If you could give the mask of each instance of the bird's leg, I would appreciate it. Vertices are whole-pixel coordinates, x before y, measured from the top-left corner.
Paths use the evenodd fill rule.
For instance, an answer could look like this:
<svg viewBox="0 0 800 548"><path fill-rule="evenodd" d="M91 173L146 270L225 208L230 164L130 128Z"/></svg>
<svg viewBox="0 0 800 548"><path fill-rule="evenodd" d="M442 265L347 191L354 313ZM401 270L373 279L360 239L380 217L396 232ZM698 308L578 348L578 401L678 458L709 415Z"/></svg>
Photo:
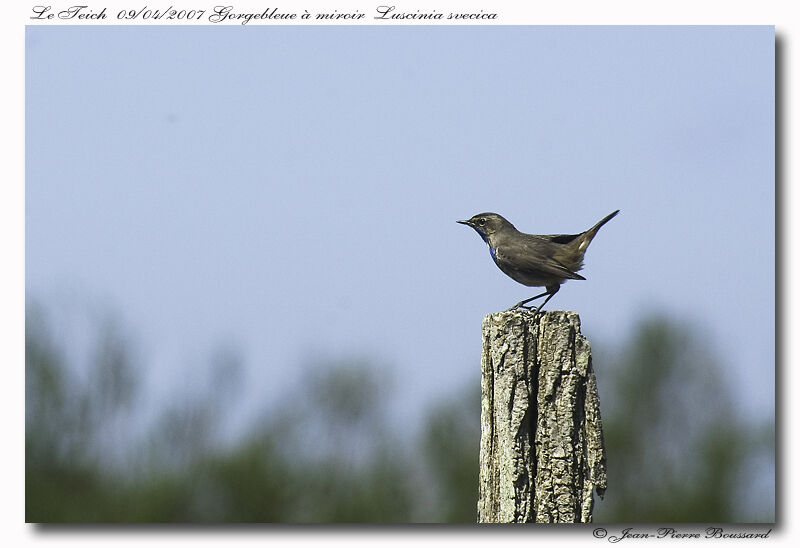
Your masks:
<svg viewBox="0 0 800 548"><path fill-rule="evenodd" d="M519 308L531 309L533 307L529 307L523 306L527 303L534 300L544 296L550 294L550 290L540 294L522 301L521 301L507 310L513 310Z"/></svg>
<svg viewBox="0 0 800 548"><path fill-rule="evenodd" d="M529 307L524 305L529 302L544 296L547 295L547 297L535 310L535 314L538 314L544 305L557 293L561 286L557 284L556 285L548 286L546 292L540 294L530 298L522 301L516 304L508 310L513 310L519 308L530 310L534 307L531 306Z"/></svg>
<svg viewBox="0 0 800 548"><path fill-rule="evenodd" d="M547 287L549 295L539 306L536 310L534 314L538 314L544 305L557 293L560 288L560 285L556 285Z"/></svg>

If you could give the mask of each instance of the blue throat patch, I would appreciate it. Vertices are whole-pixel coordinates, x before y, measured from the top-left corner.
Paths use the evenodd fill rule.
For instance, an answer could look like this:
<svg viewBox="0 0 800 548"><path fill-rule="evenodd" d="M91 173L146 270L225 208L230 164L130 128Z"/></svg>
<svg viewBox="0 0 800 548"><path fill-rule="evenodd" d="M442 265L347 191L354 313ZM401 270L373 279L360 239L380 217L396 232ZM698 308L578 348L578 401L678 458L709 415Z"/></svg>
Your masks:
<svg viewBox="0 0 800 548"><path fill-rule="evenodd" d="M488 245L489 243L488 236L479 228L475 226L473 226L474 229L481 237Z"/></svg>
<svg viewBox="0 0 800 548"><path fill-rule="evenodd" d="M484 241L489 247L490 253L494 261L496 261L496 251L491 245L489 241L488 237L481 229L476 226L473 226L474 230L479 234Z"/></svg>

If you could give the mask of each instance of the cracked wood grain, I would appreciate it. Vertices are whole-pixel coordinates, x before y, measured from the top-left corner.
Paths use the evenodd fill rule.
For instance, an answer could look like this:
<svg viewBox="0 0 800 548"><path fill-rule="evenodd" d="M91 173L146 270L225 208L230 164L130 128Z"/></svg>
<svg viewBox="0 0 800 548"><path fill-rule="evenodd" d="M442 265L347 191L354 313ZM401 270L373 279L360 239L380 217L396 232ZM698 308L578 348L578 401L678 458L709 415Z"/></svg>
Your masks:
<svg viewBox="0 0 800 548"><path fill-rule="evenodd" d="M590 345L580 332L580 318L573 312L551 311L537 317L530 311L515 310L486 315L483 322L480 470L478 521L492 523L570 523L591 521L595 492L602 497L606 487L605 456L596 381L592 367Z"/></svg>

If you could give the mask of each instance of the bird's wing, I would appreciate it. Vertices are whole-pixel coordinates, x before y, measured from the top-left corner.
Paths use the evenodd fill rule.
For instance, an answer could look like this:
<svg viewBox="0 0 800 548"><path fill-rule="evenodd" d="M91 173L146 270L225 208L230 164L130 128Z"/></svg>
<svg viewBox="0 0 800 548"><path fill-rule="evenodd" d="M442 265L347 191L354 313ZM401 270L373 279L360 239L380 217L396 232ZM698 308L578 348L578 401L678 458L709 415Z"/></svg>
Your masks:
<svg viewBox="0 0 800 548"><path fill-rule="evenodd" d="M498 246L495 259L499 267L505 271L506 269L539 273L543 277L584 280L585 278L569 269L553 257L557 248L552 247L564 245L550 240L551 235L538 239Z"/></svg>

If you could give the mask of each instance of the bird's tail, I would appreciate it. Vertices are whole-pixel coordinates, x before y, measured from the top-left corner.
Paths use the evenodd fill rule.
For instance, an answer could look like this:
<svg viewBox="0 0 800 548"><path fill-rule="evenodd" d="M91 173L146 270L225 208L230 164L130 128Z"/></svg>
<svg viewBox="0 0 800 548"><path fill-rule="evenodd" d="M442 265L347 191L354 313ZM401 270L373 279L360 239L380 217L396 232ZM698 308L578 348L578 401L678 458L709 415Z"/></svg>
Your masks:
<svg viewBox="0 0 800 548"><path fill-rule="evenodd" d="M618 214L621 210L616 210L605 217L581 235L579 247L580 252L584 253L600 228Z"/></svg>

